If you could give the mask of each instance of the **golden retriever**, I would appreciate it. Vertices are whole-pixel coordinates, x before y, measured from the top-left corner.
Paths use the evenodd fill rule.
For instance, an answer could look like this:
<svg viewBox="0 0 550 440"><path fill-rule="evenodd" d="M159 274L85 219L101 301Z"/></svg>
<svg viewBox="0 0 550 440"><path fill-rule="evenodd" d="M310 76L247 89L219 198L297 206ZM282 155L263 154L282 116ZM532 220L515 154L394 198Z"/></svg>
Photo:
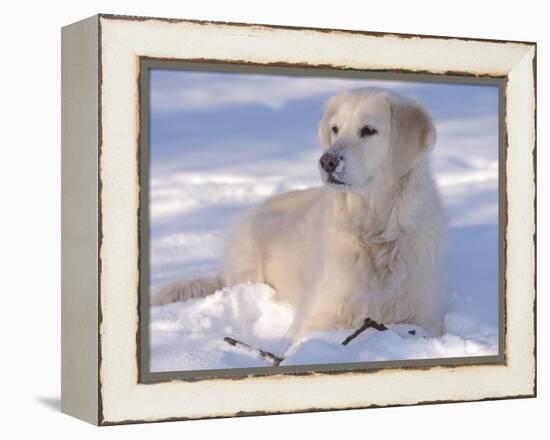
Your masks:
<svg viewBox="0 0 550 440"><path fill-rule="evenodd" d="M297 312L289 335L295 342L311 331L358 327L366 317L385 324L406 323L418 325L434 336L441 333L445 299L445 284L441 261L445 230L444 214L429 166L428 154L435 141L435 129L427 112L416 102L385 90L368 88L344 92L328 100L319 128L319 138L323 150L318 165L324 186L291 192L273 197L243 216L233 229L225 246L223 285L230 286L247 282L264 283L273 287L281 300L291 303ZM152 298L154 305L208 294L222 286L222 280L207 279L173 284L162 289Z"/></svg>

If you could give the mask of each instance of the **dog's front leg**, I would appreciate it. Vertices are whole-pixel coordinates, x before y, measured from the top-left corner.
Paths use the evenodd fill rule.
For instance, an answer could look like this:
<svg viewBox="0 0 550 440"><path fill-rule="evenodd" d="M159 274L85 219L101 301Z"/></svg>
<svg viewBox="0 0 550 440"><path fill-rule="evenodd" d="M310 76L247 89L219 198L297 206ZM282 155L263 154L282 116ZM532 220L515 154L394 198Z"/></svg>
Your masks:
<svg viewBox="0 0 550 440"><path fill-rule="evenodd" d="M367 313L367 304L365 300L365 289L361 280L346 278L342 276L331 276L324 275L296 307L295 318L288 335L294 343L315 332L339 329L351 329L359 326Z"/></svg>
<svg viewBox="0 0 550 440"><path fill-rule="evenodd" d="M393 304L384 315L383 319L387 322L407 322L418 325L423 328L431 335L441 335L444 306L444 287L441 278L440 258L435 248L430 253L429 246L419 246L419 240L412 236L403 234L394 240L379 244L373 263L378 284L377 289L381 293L383 300Z"/></svg>

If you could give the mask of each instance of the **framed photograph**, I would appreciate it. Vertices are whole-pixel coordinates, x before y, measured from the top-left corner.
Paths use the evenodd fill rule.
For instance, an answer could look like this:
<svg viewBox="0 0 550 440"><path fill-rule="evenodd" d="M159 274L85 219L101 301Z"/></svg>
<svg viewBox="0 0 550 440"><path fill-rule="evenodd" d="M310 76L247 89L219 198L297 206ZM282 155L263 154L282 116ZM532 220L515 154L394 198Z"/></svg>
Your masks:
<svg viewBox="0 0 550 440"><path fill-rule="evenodd" d="M104 15L99 15L62 28L62 411L99 425L529 397L536 396L535 204L536 200L536 43Z"/></svg>

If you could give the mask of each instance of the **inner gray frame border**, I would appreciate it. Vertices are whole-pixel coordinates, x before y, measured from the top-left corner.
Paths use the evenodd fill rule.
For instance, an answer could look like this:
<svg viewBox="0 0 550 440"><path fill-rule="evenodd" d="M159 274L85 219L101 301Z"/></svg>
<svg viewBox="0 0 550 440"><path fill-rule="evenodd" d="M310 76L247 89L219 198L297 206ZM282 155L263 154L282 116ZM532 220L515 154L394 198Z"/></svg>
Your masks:
<svg viewBox="0 0 550 440"><path fill-rule="evenodd" d="M180 380L190 382L217 379L242 379L255 376L329 374L356 373L372 373L385 369L424 369L432 367L461 367L479 365L506 365L506 299L505 260L507 217L506 178L506 155L507 135L505 121L506 77L486 75L481 76L453 73L448 74L418 73L406 71L388 71L345 69L322 66L288 64L284 63L263 64L241 61L167 59L140 57L138 78L139 104L138 173L139 183L138 234L139 245L138 264L139 268L138 305L139 326L136 335L138 370L138 382L144 384ZM149 297L150 269L149 168L150 162L149 150L150 144L150 73L152 69L198 72L212 72L250 74L379 80L430 83L485 85L497 86L499 91L498 111L499 115L499 148L498 152L499 170L498 186L499 196L498 216L499 226L498 240L499 276L498 282L499 306L498 326L499 354L492 356L481 356L345 363L315 364L288 366L154 372L150 372L150 337L149 333L150 311Z"/></svg>

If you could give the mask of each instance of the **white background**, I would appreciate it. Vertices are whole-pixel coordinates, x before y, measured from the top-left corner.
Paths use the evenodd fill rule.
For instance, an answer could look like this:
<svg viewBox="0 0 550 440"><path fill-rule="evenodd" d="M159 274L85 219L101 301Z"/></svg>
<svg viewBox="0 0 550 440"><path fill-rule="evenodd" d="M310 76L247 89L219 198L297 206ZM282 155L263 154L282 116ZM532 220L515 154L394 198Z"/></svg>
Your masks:
<svg viewBox="0 0 550 440"><path fill-rule="evenodd" d="M549 368L547 355L548 325L546 320L548 280L543 267L548 258L549 215L547 190L549 178L548 130L544 123L547 111L550 71L546 50L550 46L543 2L517 1L512 3L469 1L340 1L335 2L259 1L213 1L181 2L131 0L82 2L20 2L4 3L0 20L2 67L0 74L1 149L0 168L1 213L0 218L0 245L3 307L0 322L2 356L0 363L2 417L0 432L1 438L22 438L26 436L74 436L79 439L96 437L131 436L135 438L222 438L328 438L358 437L384 440L393 438L502 439L530 436L541 438L548 435L548 384L546 372ZM60 355L60 27L98 12L273 24L534 41L538 41L538 189L539 193L538 298L538 339L539 397L535 399L262 417L96 428L59 413Z"/></svg>

